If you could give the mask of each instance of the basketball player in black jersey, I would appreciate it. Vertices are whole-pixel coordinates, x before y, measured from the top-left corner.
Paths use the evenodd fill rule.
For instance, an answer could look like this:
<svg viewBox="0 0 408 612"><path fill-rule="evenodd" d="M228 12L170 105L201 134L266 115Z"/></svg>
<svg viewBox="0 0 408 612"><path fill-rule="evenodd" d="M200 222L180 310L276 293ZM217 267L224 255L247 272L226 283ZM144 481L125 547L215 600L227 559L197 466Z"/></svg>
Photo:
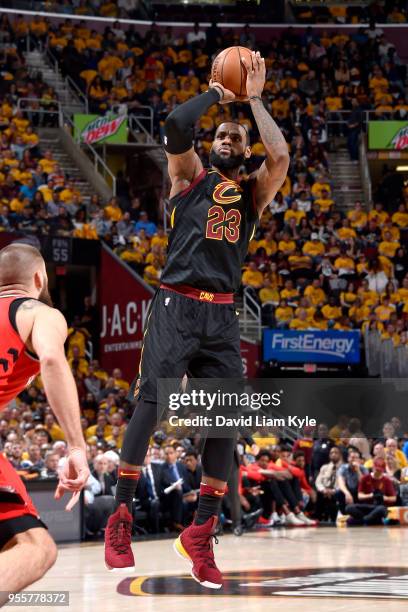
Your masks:
<svg viewBox="0 0 408 612"><path fill-rule="evenodd" d="M246 128L236 122L225 122L217 128L210 155L211 169L205 170L193 146L193 125L215 103L225 104L234 102L235 95L219 84L210 82L208 91L178 106L165 121L165 147L171 184L170 199L172 210L167 262L163 271L160 288L155 296L146 328L139 371L136 406L124 438L116 497L117 509L109 520L105 537L105 563L109 569L133 570L134 560L131 545L131 505L152 432L157 420L156 378L182 378L185 373L197 378L242 378L239 326L232 295L240 287L241 269L249 243L264 209L284 182L289 164L288 148L281 131L265 108L261 98L265 81L265 62L259 53L252 53L252 66L244 64L247 70L247 95L266 153L266 159L247 181L238 182L238 169L251 154ZM232 464L235 440L231 438L207 438L202 455L203 475L197 512L193 524L183 531L175 543L175 551L192 563L192 577L204 586L219 589L222 585L222 576L215 564L212 547L212 540L222 499ZM177 482L177 468L173 478Z"/></svg>

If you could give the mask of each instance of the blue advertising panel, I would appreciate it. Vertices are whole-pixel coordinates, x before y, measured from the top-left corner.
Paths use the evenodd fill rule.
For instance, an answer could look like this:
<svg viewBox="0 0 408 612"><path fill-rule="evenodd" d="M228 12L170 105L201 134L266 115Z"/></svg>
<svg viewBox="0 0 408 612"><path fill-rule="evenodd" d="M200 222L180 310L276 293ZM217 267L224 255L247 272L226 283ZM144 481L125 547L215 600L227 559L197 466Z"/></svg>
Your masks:
<svg viewBox="0 0 408 612"><path fill-rule="evenodd" d="M263 361L274 361L298 363L324 363L355 364L360 362L360 334L359 330L351 331L301 331L278 329L265 329L263 335Z"/></svg>

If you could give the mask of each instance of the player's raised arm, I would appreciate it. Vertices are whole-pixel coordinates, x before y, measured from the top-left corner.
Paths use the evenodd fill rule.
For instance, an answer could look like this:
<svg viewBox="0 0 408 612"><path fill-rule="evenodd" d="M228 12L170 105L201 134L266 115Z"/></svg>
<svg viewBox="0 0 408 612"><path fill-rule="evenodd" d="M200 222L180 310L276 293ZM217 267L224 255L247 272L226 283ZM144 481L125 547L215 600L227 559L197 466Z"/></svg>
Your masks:
<svg viewBox="0 0 408 612"><path fill-rule="evenodd" d="M174 109L167 117L164 127L165 133L164 146L168 160L168 170L172 185L170 194L171 198L187 187L200 173L203 169L202 163L193 146L193 127L197 120L214 104L219 102L226 103L235 100L234 94L217 83L210 83L209 90L187 101Z"/></svg>
<svg viewBox="0 0 408 612"><path fill-rule="evenodd" d="M81 428L79 402L75 382L65 355L64 346L67 335L67 325L64 317L58 310L45 306L40 306L34 309L34 316L31 337L31 343L40 361L41 375L47 397L50 405L57 418L65 436L69 449L68 460L60 479L56 494L57 498L61 497L65 490L75 492L66 509L70 509L77 500L80 491L86 483L89 476L89 471L86 459L85 444Z"/></svg>
<svg viewBox="0 0 408 612"><path fill-rule="evenodd" d="M252 66L243 58L241 59L247 71L247 79L246 88L249 101L267 156L255 175L256 179L256 198L259 215L261 215L263 210L272 200L284 181L288 170L290 158L286 141L279 127L265 108L261 98L266 76L265 63L259 52L253 52Z"/></svg>

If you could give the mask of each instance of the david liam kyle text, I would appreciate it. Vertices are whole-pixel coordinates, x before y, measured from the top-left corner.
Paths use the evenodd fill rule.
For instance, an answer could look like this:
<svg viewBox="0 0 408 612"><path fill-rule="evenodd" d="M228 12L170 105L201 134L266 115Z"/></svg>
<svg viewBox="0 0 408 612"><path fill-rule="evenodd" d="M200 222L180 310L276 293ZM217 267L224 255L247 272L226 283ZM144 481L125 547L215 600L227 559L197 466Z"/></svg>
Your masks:
<svg viewBox="0 0 408 612"><path fill-rule="evenodd" d="M170 426L183 427L280 427L278 428L290 427L296 429L300 429L306 426L312 427L316 427L318 421L314 418L307 417L301 417L293 415L282 418L273 418L258 414L252 414L250 415L243 415L236 417L226 417L222 415L217 415L213 417L200 415L188 418L180 417L176 415L171 415L168 420Z"/></svg>

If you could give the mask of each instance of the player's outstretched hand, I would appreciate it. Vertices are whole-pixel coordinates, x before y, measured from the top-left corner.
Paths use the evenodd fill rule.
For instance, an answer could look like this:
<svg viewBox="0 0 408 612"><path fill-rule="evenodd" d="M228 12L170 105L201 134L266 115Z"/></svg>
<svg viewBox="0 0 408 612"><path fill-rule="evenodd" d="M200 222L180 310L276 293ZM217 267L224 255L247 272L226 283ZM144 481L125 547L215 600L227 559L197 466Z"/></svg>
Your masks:
<svg viewBox="0 0 408 612"><path fill-rule="evenodd" d="M261 97L265 85L266 73L265 61L263 57L261 57L260 52L252 52L252 65L243 57L241 57L241 61L247 72L247 80L246 85L247 99L254 96Z"/></svg>
<svg viewBox="0 0 408 612"><path fill-rule="evenodd" d="M209 86L211 88L215 88L219 90L222 96L222 97L219 102L221 104L226 104L235 101L236 97L234 93L226 88L218 82L214 82L210 79Z"/></svg>
<svg viewBox="0 0 408 612"><path fill-rule="evenodd" d="M80 495L80 492L87 483L90 473L85 451L80 448L71 448L66 462L60 474L60 477L55 494L55 499L60 499L66 491L74 493L65 508L68 512L73 508L79 499Z"/></svg>

